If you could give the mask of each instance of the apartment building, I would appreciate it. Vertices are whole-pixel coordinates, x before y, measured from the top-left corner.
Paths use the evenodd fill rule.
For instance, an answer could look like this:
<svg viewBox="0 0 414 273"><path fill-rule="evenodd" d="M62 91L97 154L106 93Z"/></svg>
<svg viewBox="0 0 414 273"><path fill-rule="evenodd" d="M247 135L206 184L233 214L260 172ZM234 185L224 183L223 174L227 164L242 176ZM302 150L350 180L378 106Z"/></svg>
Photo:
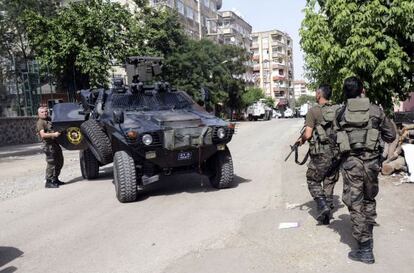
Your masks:
<svg viewBox="0 0 414 273"><path fill-rule="evenodd" d="M293 43L292 39L288 34L278 30L270 30L272 31L257 32L252 34L252 43L251 50L253 54L253 69L255 85L261 88L265 91L265 95L273 97L276 101L276 104L280 106L285 106L289 105L292 107L294 103L294 96L293 83L294 77L293 54Z"/></svg>
<svg viewBox="0 0 414 273"><path fill-rule="evenodd" d="M232 11L219 11L218 13L219 15L217 25L218 25L216 33L209 33L210 36L217 35L219 36L219 40L221 43L235 45L239 46L249 51L251 46L251 40L252 26L248 23L241 17Z"/></svg>
<svg viewBox="0 0 414 273"><path fill-rule="evenodd" d="M188 35L196 39L207 37L207 33L217 33L217 22L219 18L218 11L222 6L222 0L149 0L150 4L153 6L165 6L174 9L179 13L183 27ZM136 6L133 0L111 0L114 2L118 2L132 9ZM62 5L72 2L83 1L81 0L61 0Z"/></svg>
<svg viewBox="0 0 414 273"><path fill-rule="evenodd" d="M189 36L196 39L200 39L208 36L209 33L217 33L217 24L219 17L218 10L220 10L222 6L222 0L150 0L150 3L155 6L159 6L163 5L175 9L180 15L182 24L184 29ZM214 35L212 38L216 38Z"/></svg>
<svg viewBox="0 0 414 273"><path fill-rule="evenodd" d="M293 80L294 95L296 100L300 97L304 95L312 96L316 94L315 93L313 90L308 89L307 83L303 80L295 80L294 82Z"/></svg>

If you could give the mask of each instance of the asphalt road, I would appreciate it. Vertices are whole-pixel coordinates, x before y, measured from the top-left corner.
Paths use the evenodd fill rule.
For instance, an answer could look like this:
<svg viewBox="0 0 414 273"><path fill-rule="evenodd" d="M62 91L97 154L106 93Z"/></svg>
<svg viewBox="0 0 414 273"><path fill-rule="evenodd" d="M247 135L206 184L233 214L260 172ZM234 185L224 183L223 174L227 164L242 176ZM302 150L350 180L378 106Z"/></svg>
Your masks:
<svg viewBox="0 0 414 273"><path fill-rule="evenodd" d="M219 191L212 189L205 178L197 175L180 176L156 184L135 203L121 204L116 200L112 179L112 170L110 166L103 168L100 180L86 181L81 178L77 153L65 151L65 164L61 178L69 184L57 189L43 189L44 160L42 155L7 158L0 159L1 180L0 184L0 273L23 272L120 273L124 272L155 273L190 273L222 272L227 273L264 272L412 272L414 265L414 185L408 184L396 185L382 179L378 201L379 227L374 230L376 265L366 265L348 260L347 253L354 244L351 236L348 212L337 197L335 217L330 226L318 226L314 218L315 210L306 186L305 175L306 167L294 165L293 159L284 164L283 160L303 121L293 119L241 123L233 140L229 146L233 156L237 186L233 188ZM281 222L297 222L300 227L288 229L278 229ZM335 189L339 196L343 186L340 181Z"/></svg>

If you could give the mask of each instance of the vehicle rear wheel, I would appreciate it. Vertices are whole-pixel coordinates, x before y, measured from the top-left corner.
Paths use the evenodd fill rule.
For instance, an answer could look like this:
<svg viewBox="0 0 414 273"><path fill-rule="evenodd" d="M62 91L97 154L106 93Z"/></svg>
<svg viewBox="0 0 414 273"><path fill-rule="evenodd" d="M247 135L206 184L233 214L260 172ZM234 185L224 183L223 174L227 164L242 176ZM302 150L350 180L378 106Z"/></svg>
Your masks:
<svg viewBox="0 0 414 273"><path fill-rule="evenodd" d="M97 178L99 175L99 163L98 161L91 151L91 150L87 149L79 152L80 160L80 166L83 179L84 178L89 180Z"/></svg>
<svg viewBox="0 0 414 273"><path fill-rule="evenodd" d="M249 121L252 121L253 120L253 116L251 115L249 115L248 118Z"/></svg>
<svg viewBox="0 0 414 273"><path fill-rule="evenodd" d="M82 131L85 135L92 145L89 145L92 152L101 164L104 165L111 163L113 160L113 156L111 143L109 138L104 131L95 120L90 119L82 123L81 128Z"/></svg>
<svg viewBox="0 0 414 273"><path fill-rule="evenodd" d="M229 149L226 147L225 151L220 151L216 153L213 157L208 160L208 164L211 176L210 177L210 182L213 187L219 189L231 187L232 185L234 173L232 159Z"/></svg>
<svg viewBox="0 0 414 273"><path fill-rule="evenodd" d="M131 155L131 154L125 151L117 151L114 156L114 163L113 167L114 171L114 181L117 199L122 203L131 202L136 201L137 197L137 178L135 164L134 160Z"/></svg>
<svg viewBox="0 0 414 273"><path fill-rule="evenodd" d="M254 121L257 121L258 119L258 117L253 117Z"/></svg>

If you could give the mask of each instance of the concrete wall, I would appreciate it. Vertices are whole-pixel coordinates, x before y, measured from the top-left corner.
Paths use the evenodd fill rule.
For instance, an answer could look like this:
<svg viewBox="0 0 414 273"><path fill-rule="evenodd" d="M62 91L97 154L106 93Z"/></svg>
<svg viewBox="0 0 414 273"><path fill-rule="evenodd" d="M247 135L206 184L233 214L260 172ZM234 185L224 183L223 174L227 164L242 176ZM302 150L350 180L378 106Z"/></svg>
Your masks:
<svg viewBox="0 0 414 273"><path fill-rule="evenodd" d="M0 118L0 146L14 145L21 144L26 144L39 142L38 135L37 137L35 125L36 126L37 117L11 117L7 118Z"/></svg>

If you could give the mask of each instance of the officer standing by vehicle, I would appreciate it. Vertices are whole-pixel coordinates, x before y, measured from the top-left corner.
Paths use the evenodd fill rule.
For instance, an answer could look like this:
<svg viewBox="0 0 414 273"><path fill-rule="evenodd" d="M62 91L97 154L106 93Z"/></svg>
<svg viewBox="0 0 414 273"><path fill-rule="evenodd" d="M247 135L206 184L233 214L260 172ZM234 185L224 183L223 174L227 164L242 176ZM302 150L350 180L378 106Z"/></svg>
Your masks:
<svg viewBox="0 0 414 273"><path fill-rule="evenodd" d="M381 155L380 138L386 142L390 143L395 139L396 133L391 121L386 117L382 109L378 106L370 103L369 99L363 96L364 91L362 81L356 77L350 77L345 80L343 88L344 95L347 100L346 104L338 111L334 124L338 127L337 140L342 157L341 168L344 183L343 196L343 201L347 206L350 213L352 225L352 234L358 243L358 249L350 252L348 256L353 260L371 264L375 262L373 251L373 227L376 223L376 203L375 198L378 193L378 176L380 169L380 159Z"/></svg>
<svg viewBox="0 0 414 273"><path fill-rule="evenodd" d="M316 100L318 104L310 109L306 115L305 126L305 130L301 138L296 142L300 145L309 140L309 152L311 160L308 166L308 170L306 175L309 192L316 202L318 211L317 220L325 225L329 224L330 216L330 211L333 207L333 194L334 186L338 179L339 175L339 169L336 161L338 153L336 148L333 126L333 121L335 117L335 113L339 106L334 106L329 103L332 93L330 86L326 85L320 85L316 92Z"/></svg>
<svg viewBox="0 0 414 273"><path fill-rule="evenodd" d="M52 131L52 125L50 120L48 116L48 112L46 107L38 107L38 116L39 118L37 122L36 127L39 136L43 142L43 151L46 156L47 165L46 172L46 181L45 188L57 188L64 183L59 180L58 177L63 166L64 161L61 147L59 145L56 140L57 136L58 138L61 133Z"/></svg>

